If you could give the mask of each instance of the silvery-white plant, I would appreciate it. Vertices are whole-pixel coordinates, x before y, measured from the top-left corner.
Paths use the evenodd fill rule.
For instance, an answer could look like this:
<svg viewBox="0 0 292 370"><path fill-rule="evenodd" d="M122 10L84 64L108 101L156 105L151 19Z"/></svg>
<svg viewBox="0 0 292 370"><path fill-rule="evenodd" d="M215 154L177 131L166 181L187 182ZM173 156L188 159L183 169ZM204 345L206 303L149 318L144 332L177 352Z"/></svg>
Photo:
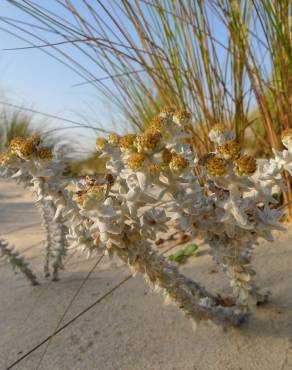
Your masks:
<svg viewBox="0 0 292 370"><path fill-rule="evenodd" d="M46 234L44 272L46 276L50 276L50 270L52 267L52 279L57 281L59 268L63 268L63 260L66 254L66 248L65 236L67 229L61 216L55 218L56 210L54 200L60 187L65 186L62 176L64 164L57 150L54 153L50 148L43 146L41 138L36 134L29 138L16 138L12 140L8 148L1 154L0 163L2 176L14 179L18 183L31 190L36 195L36 203L40 209ZM10 262L13 264L14 260L10 258Z"/></svg>
<svg viewBox="0 0 292 370"><path fill-rule="evenodd" d="M101 156L107 159L107 174L100 178L84 179L77 183L75 193L67 187L58 185L60 178L54 171L46 176L36 176L32 182L40 188L39 180L45 178L46 189L41 197L46 201L51 200L55 211L53 220L63 219L69 227L67 239L73 247L80 246L90 253L96 250L104 250L110 255L115 254L130 266L134 272L141 272L153 287L162 290L167 299L175 303L193 319L210 319L217 323L237 325L242 323L254 305L267 299L270 290L258 288L255 283L255 273L251 263L252 251L259 238L272 239L272 230L284 230L279 221L283 216L273 195L274 189L284 190L282 175L284 170L292 174L292 129L287 129L281 137L286 150L274 152L274 159L258 161L244 153L236 141L233 133L222 125L215 125L208 135L215 146L215 151L200 159L189 143L191 130L189 125L191 118L188 112L167 108L160 113L142 134L128 134L121 137L112 134L107 138L98 138L95 144ZM176 266L157 254L153 246L159 234L179 230L191 236L200 238L210 245L213 257L230 279L233 295L227 299L209 293L204 287L181 274ZM55 167L51 165L45 165L45 169Z"/></svg>

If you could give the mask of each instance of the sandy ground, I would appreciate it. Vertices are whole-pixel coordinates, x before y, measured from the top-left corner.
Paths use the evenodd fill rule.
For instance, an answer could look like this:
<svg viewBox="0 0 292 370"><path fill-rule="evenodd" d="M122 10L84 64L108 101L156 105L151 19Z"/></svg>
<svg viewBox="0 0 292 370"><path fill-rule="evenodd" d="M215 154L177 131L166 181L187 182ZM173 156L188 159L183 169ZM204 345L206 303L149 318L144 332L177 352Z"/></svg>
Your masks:
<svg viewBox="0 0 292 370"><path fill-rule="evenodd" d="M165 306L160 295L150 292L140 275L129 279L113 292L100 300L108 292L130 274L128 268L117 263L111 263L106 259L95 269L64 317L64 313L72 298L95 263L97 258L86 259L86 255L69 253L64 271L59 282L53 282L42 277L40 287L30 287L21 275L15 275L7 264L0 260L0 369L31 370L39 369L56 370L203 370L292 370L292 235L291 230L274 244L262 243L256 248L255 261L260 285L272 287L273 295L268 304L258 309L243 328L225 330L208 323L199 323L194 331L191 322L184 317L175 306ZM11 182L0 180L0 236L12 243L26 256L35 270L42 276L43 232L38 211L34 206L31 196ZM202 247L198 256L193 258L182 270L211 288L226 292L227 282L206 253L206 247ZM42 345L14 366L10 366L60 327L91 305L90 309L59 333L49 342L49 346Z"/></svg>

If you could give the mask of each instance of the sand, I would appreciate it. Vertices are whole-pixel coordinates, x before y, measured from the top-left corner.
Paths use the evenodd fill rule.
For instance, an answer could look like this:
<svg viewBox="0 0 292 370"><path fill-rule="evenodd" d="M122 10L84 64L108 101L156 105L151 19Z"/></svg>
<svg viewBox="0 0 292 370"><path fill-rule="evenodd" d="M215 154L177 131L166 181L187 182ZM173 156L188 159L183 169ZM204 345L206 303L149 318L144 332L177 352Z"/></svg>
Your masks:
<svg viewBox="0 0 292 370"><path fill-rule="evenodd" d="M262 242L256 248L254 260L258 275L258 285L272 287L273 294L268 304L257 309L247 323L239 329L230 329L226 331L209 323L198 323L196 330L176 307L164 305L161 295L150 292L141 276L130 278L113 292L100 300L109 291L130 274L129 269L117 261L110 262L106 257L95 269L64 317L64 312L90 270L96 262L96 257L88 259L81 253L69 252L66 262L66 267L59 282L53 282L42 277L43 243L44 236L38 209L34 205L31 195L9 181L0 180L0 236L6 239L25 255L40 278L42 285L32 288L20 274L15 275L5 262L0 261L0 369L6 369L56 330L89 306L94 306L50 340L48 348L45 343L13 367L18 370L143 370L287 370L292 368L292 234L291 229L273 243ZM207 251L207 247L202 246L198 256L191 259L188 264L182 267L182 271L202 282L211 289L227 292L228 282L222 273L218 271Z"/></svg>

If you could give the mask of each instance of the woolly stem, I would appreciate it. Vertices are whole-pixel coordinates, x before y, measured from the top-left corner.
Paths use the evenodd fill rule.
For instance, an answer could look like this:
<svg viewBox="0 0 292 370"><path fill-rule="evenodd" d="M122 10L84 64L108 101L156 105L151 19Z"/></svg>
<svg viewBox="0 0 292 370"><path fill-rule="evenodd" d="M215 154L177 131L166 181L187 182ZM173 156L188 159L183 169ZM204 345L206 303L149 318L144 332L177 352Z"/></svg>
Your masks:
<svg viewBox="0 0 292 370"><path fill-rule="evenodd" d="M9 262L13 269L13 270L17 269L25 275L32 285L37 285L39 284L35 275L29 267L28 263L25 260L17 251L12 248L14 247L9 247L7 242L1 239L0 240L0 253L1 257L6 258Z"/></svg>
<svg viewBox="0 0 292 370"><path fill-rule="evenodd" d="M143 274L148 282L164 290L175 303L184 311L186 315L196 320L211 320L218 324L225 326L230 325L237 326L243 323L246 317L246 312L242 312L236 307L227 307L220 305L215 297L206 291L202 286L181 274L174 265L170 264L163 256L159 256L146 242L141 244L131 244L125 248L112 247L119 258L130 265L134 270Z"/></svg>
<svg viewBox="0 0 292 370"><path fill-rule="evenodd" d="M52 276L52 280L57 281L58 279L58 271L63 268L63 260L67 252L65 236L69 229L64 225L62 213L56 214L57 209L53 201L48 199L52 195L50 191L49 184L42 178L36 178L34 181L34 187L37 194L40 199L40 206L41 206L46 234L46 243L45 248L46 252L44 268L45 276L50 276L50 262L52 259L52 265L53 271Z"/></svg>
<svg viewBox="0 0 292 370"><path fill-rule="evenodd" d="M43 221L43 225L45 230L46 237L45 244L45 254L44 269L44 273L45 277L49 277L50 275L50 263L53 246L52 233L52 224L51 226L53 216L55 211L55 208L52 202L45 202L43 201L39 203L40 205L41 212Z"/></svg>
<svg viewBox="0 0 292 370"><path fill-rule="evenodd" d="M209 243L215 253L213 254L216 260L222 268L230 280L230 285L232 288L234 298L237 304L244 306L248 309L258 303L261 303L266 301L269 295L269 290L264 290L260 291L254 282L256 273L251 264L252 254L253 249L251 241L233 241L226 237L222 239L222 238L215 238Z"/></svg>
<svg viewBox="0 0 292 370"><path fill-rule="evenodd" d="M68 228L64 224L62 220L55 220L54 224L55 228L54 239L55 245L54 249L52 253L53 261L52 265L53 269L52 278L53 281L57 281L59 279L58 272L59 274L59 269L63 269L63 261L67 253L67 247L66 236L68 232Z"/></svg>
<svg viewBox="0 0 292 370"><path fill-rule="evenodd" d="M55 212L55 208L54 204L50 201L45 201L45 186L43 178L33 178L32 183L33 181L33 188L34 192L37 197L39 206L40 206L43 221L43 225L45 230L46 235L45 248L45 252L44 273L45 277L50 277L50 262L52 247L52 239L51 224L52 218Z"/></svg>

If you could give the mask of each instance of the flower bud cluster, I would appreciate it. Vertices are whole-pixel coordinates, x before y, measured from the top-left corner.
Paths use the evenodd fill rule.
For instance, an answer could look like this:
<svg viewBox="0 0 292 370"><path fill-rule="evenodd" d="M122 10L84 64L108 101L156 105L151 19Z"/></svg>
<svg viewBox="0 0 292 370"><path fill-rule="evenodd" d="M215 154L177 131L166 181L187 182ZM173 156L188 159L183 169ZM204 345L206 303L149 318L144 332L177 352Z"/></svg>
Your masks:
<svg viewBox="0 0 292 370"><path fill-rule="evenodd" d="M43 141L39 135L32 135L31 137L25 138L21 137L15 138L10 142L9 146L0 156L0 165L2 175L12 178L30 189L34 194L36 198L36 202L40 209L46 234L44 270L45 276L50 276L50 266L53 271L52 275L54 280L58 280L58 270L62 267L63 259L66 254L65 234L67 234L67 228L64 224L62 214L54 218L59 200L62 196L63 190L66 186L62 177L62 173L64 169L64 163L57 152L48 147L43 145Z"/></svg>
<svg viewBox="0 0 292 370"><path fill-rule="evenodd" d="M257 167L256 160L252 157L246 154L243 154L239 143L235 139L235 134L223 125L217 123L211 130L209 134L209 138L215 145L215 152L210 155L206 158L206 166L208 175L212 177L217 177L226 176L230 179L234 175L239 177L244 176L248 177L253 175L256 171Z"/></svg>

